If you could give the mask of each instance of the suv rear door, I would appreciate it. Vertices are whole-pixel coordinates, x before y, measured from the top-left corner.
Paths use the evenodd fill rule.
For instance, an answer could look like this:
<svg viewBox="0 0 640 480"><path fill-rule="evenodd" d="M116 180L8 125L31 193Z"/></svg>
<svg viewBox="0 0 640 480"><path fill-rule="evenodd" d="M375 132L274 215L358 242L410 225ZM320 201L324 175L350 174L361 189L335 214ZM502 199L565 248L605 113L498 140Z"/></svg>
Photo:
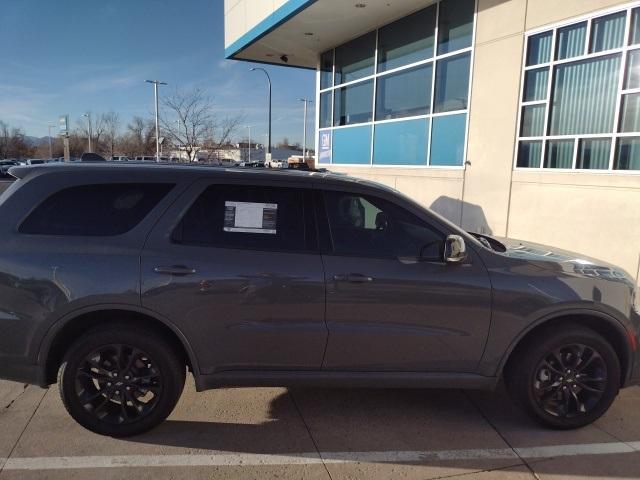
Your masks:
<svg viewBox="0 0 640 480"><path fill-rule="evenodd" d="M152 231L142 255L142 305L169 318L187 337L198 358L201 374L232 370L320 370L328 332L324 320L325 290L321 257L317 248L311 203L311 191L298 184L279 181L276 187L264 180L248 183L227 178L197 181L171 208Z"/></svg>

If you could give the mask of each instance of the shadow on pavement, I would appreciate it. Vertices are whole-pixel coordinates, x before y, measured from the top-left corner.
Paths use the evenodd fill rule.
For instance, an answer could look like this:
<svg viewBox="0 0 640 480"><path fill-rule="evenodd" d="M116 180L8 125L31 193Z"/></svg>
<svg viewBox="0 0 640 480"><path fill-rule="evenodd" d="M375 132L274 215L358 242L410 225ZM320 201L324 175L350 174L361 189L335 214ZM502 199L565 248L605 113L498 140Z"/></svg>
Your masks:
<svg viewBox="0 0 640 480"><path fill-rule="evenodd" d="M537 425L513 406L505 392L466 392L446 390L290 389L274 397L270 403L268 419L254 423L238 420L185 421L169 420L152 432L127 440L135 442L200 450L317 457L316 447L328 461L346 459L357 464L375 463L379 465L431 466L449 470L494 470L522 464L522 460L513 454L509 446L521 447L593 444L619 442L616 438L593 426L575 431L551 431ZM619 478L636 478L640 463L640 453L610 453L594 455L559 455L526 460L533 469L547 474L576 476L603 475ZM427 453L444 451L454 453L451 457ZM345 463L331 468L350 468ZM314 443L310 441L304 429L308 431ZM397 456L397 452L414 455ZM416 452L428 452L420 457Z"/></svg>

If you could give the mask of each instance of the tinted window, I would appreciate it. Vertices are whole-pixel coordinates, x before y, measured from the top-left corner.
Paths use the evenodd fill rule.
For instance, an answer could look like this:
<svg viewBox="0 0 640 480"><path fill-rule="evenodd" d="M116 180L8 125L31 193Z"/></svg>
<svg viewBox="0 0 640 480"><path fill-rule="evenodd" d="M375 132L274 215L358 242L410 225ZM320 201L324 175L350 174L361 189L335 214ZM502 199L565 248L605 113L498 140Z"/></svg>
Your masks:
<svg viewBox="0 0 640 480"><path fill-rule="evenodd" d="M471 46L473 29L473 18L475 5L473 0L448 0L440 3L440 7L438 29L438 54L443 54L451 52Z"/></svg>
<svg viewBox="0 0 640 480"><path fill-rule="evenodd" d="M469 86L470 54L466 53L458 56L448 57L438 62L436 70L434 112L437 113L450 111L463 110L467 108L468 92Z"/></svg>
<svg viewBox="0 0 640 480"><path fill-rule="evenodd" d="M77 236L109 236L122 234L132 229L143 219L172 188L172 184L139 183L115 183L77 186L64 189L50 196L35 209L20 226L20 233Z"/></svg>
<svg viewBox="0 0 640 480"><path fill-rule="evenodd" d="M387 258L410 257L414 258L420 256L437 260L442 258L444 239L442 235L409 212L388 201L374 197L349 193L326 191L325 202L335 253L341 255L369 256Z"/></svg>
<svg viewBox="0 0 640 480"><path fill-rule="evenodd" d="M321 64L320 86L321 90L332 86L333 64L333 50L323 53L320 60Z"/></svg>
<svg viewBox="0 0 640 480"><path fill-rule="evenodd" d="M368 76L373 74L376 35L375 32L371 32L335 49L335 85L351 81Z"/></svg>
<svg viewBox="0 0 640 480"><path fill-rule="evenodd" d="M381 28L378 34L378 71L381 72L433 57L433 52L436 12L436 5L427 8Z"/></svg>
<svg viewBox="0 0 640 480"><path fill-rule="evenodd" d="M373 82L369 80L364 82L334 90L334 126L348 125L372 121L373 97Z"/></svg>
<svg viewBox="0 0 640 480"><path fill-rule="evenodd" d="M431 93L432 66L430 64L379 77L377 83L376 120L392 119L401 117L422 115L430 113Z"/></svg>
<svg viewBox="0 0 640 480"><path fill-rule="evenodd" d="M332 93L330 92L320 93L320 118L319 122L320 124L319 128L332 127L331 109Z"/></svg>
<svg viewBox="0 0 640 480"><path fill-rule="evenodd" d="M203 192L190 208L174 233L173 238L175 242L190 245L241 248L252 248L262 250L303 250L307 248L305 237L306 228L303 190L298 189L239 185L212 185Z"/></svg>

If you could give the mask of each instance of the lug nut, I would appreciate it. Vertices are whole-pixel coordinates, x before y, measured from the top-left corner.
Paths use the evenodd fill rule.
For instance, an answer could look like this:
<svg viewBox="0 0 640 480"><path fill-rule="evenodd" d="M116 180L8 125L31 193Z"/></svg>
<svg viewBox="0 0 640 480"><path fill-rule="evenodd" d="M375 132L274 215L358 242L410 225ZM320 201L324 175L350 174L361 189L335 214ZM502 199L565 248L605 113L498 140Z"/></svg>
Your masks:
<svg viewBox="0 0 640 480"><path fill-rule="evenodd" d="M106 383L107 387L111 387L112 386L111 382L107 382L107 385Z"/></svg>
<svg viewBox="0 0 640 480"><path fill-rule="evenodd" d="M131 378L127 375L126 374L124 378L126 379L124 380L128 380Z"/></svg>

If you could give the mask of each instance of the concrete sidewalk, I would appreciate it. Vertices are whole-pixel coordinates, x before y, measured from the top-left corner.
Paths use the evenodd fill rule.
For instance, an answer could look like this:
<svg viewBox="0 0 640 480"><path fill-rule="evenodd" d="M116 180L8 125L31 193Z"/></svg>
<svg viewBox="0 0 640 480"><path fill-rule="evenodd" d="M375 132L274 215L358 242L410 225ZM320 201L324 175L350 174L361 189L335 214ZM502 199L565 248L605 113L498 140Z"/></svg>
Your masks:
<svg viewBox="0 0 640 480"><path fill-rule="evenodd" d="M423 479L460 477L465 479L640 478L640 388L624 390L608 414L594 425L577 431L562 432L543 429L518 412L503 392L491 393L434 390L339 390L267 388L218 390L197 394L190 378L180 403L168 421L150 433L123 440L98 436L79 427L65 412L55 387L48 390L0 381L0 479L27 478L67 479L94 478L160 479L171 478L224 478Z"/></svg>

